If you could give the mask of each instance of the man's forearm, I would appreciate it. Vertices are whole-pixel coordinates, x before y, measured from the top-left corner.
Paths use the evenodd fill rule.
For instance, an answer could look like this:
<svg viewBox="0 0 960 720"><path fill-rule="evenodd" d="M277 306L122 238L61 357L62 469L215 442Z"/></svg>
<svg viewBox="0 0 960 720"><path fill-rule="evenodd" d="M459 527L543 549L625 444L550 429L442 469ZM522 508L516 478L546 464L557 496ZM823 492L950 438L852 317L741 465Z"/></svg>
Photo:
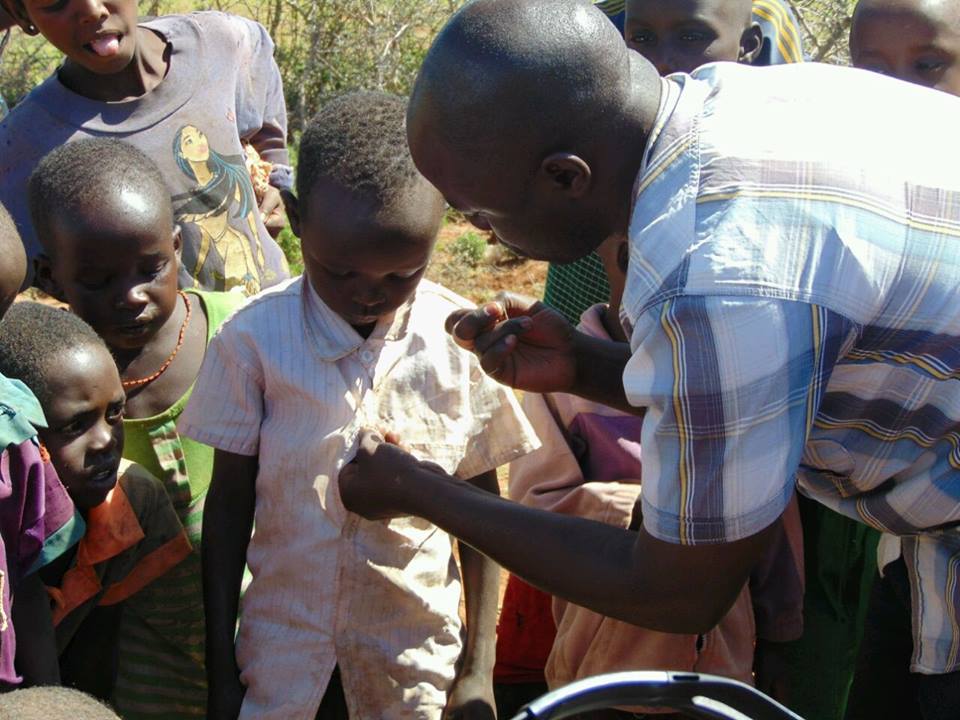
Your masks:
<svg viewBox="0 0 960 720"><path fill-rule="evenodd" d="M632 414L642 414L644 409L630 405L625 394L622 380L623 372L631 356L629 344L596 338L579 332L575 334L574 347L577 368L575 386L570 389L571 394Z"/></svg>
<svg viewBox="0 0 960 720"><path fill-rule="evenodd" d="M664 632L699 633L711 629L732 605L763 548L765 532L725 546L681 547L658 541L641 530L640 534L591 521L532 509L498 498L466 484L423 470L418 476L404 481L418 490L408 495L405 510L426 518L537 587L608 616Z"/></svg>

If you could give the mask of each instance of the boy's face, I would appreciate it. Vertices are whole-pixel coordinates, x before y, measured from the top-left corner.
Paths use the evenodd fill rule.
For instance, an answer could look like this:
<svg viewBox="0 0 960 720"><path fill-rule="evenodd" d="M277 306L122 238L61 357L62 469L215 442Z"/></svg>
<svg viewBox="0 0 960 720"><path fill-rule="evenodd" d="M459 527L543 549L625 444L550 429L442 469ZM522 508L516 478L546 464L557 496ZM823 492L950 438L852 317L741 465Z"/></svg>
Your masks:
<svg viewBox="0 0 960 720"><path fill-rule="evenodd" d="M955 6L956 0L887 0L883 2L863 2L856 10L850 36L851 57L854 66L888 75L912 83L960 95L960 10Z"/></svg>
<svg viewBox="0 0 960 720"><path fill-rule="evenodd" d="M741 0L630 0L626 5L624 35L628 46L646 57L662 76L677 72L689 73L705 63L720 61L751 62L762 44L762 32L751 21L749 2Z"/></svg>
<svg viewBox="0 0 960 720"><path fill-rule="evenodd" d="M74 63L97 75L112 75L125 69L134 56L137 44L137 0L2 0L23 28L31 24L52 44Z"/></svg>
<svg viewBox="0 0 960 720"><path fill-rule="evenodd" d="M396 207L379 209L368 199L321 177L303 202L286 195L288 213L295 232L300 237L305 269L313 288L328 306L356 329L369 329L381 317L392 313L412 296L429 262L443 214L443 201L437 190L420 178L394 203Z"/></svg>
<svg viewBox="0 0 960 720"><path fill-rule="evenodd" d="M92 217L79 213L66 217L56 217L51 224L53 237L43 240L49 256L40 260L37 278L41 287L70 305L71 309L94 328L111 349L118 350L138 350L154 337L174 311L177 302L180 241L178 231L171 228L169 217L151 207L146 196L127 191L111 203L107 197Z"/></svg>
<svg viewBox="0 0 960 720"><path fill-rule="evenodd" d="M43 407L49 428L40 430L39 436L50 454L52 462L75 504L82 510L99 505L115 485L123 446L123 413L125 397L116 365L105 347L93 344L75 348L49 360L47 396L51 398Z"/></svg>

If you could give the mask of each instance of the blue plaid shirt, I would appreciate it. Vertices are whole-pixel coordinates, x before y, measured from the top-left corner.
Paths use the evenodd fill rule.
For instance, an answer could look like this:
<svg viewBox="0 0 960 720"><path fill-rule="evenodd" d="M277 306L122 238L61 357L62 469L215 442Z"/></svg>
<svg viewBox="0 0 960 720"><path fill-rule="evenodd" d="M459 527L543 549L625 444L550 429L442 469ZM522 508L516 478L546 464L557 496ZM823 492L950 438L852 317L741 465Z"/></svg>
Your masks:
<svg viewBox="0 0 960 720"><path fill-rule="evenodd" d="M722 63L665 80L660 113L638 181L630 230L631 252L624 312L632 331L633 356L623 378L631 403L648 408L644 428L644 525L651 534L667 541L692 544L733 541L761 531L783 512L794 486L836 510L899 537L916 593L914 671L945 672L960 668L960 589L960 283L960 144L951 141L960 125L960 99L857 70L818 65L754 68Z"/></svg>

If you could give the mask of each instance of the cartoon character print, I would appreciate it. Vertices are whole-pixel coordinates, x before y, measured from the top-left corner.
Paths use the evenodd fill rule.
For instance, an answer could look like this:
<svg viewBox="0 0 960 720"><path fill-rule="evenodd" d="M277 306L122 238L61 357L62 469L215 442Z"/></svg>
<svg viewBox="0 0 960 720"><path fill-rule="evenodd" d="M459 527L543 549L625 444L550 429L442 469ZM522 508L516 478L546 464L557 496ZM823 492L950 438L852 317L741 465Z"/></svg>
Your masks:
<svg viewBox="0 0 960 720"><path fill-rule="evenodd" d="M240 289L247 296L259 292L265 272L263 251L256 221L258 207L249 174L243 156L223 155L210 148L206 135L194 125L183 125L176 131L172 145L173 154L179 168L195 185L194 189L173 196L174 214L183 231L185 241L184 268L194 283L216 290ZM189 251L189 246L197 247L195 258Z"/></svg>

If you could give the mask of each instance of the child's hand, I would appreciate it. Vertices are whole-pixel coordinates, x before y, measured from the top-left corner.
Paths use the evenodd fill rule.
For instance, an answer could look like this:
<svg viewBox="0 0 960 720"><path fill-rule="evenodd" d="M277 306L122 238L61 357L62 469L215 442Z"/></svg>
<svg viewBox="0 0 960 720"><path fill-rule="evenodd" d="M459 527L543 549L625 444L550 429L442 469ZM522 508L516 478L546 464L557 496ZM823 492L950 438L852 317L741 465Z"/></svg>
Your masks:
<svg viewBox="0 0 960 720"><path fill-rule="evenodd" d="M272 186L268 186L264 193L259 209L265 226L271 236L276 239L286 224L286 217L281 195L278 189Z"/></svg>
<svg viewBox="0 0 960 720"><path fill-rule="evenodd" d="M496 706L491 677L474 674L463 674L456 678L448 694L447 704L441 720L496 720Z"/></svg>
<svg viewBox="0 0 960 720"><path fill-rule="evenodd" d="M347 509L370 520L385 519L409 514L405 500L417 491L416 477L426 472L446 476L443 470L433 463L419 461L396 445L389 442L378 432L364 428L360 434L356 457L341 470L339 476L339 487L342 501Z"/></svg>
<svg viewBox="0 0 960 720"><path fill-rule="evenodd" d="M570 390L576 380L575 329L560 313L533 299L503 292L496 300L471 311L463 310L451 314L446 320L446 329L460 346L472 351L479 357L481 366L490 377L513 388L542 393Z"/></svg>

